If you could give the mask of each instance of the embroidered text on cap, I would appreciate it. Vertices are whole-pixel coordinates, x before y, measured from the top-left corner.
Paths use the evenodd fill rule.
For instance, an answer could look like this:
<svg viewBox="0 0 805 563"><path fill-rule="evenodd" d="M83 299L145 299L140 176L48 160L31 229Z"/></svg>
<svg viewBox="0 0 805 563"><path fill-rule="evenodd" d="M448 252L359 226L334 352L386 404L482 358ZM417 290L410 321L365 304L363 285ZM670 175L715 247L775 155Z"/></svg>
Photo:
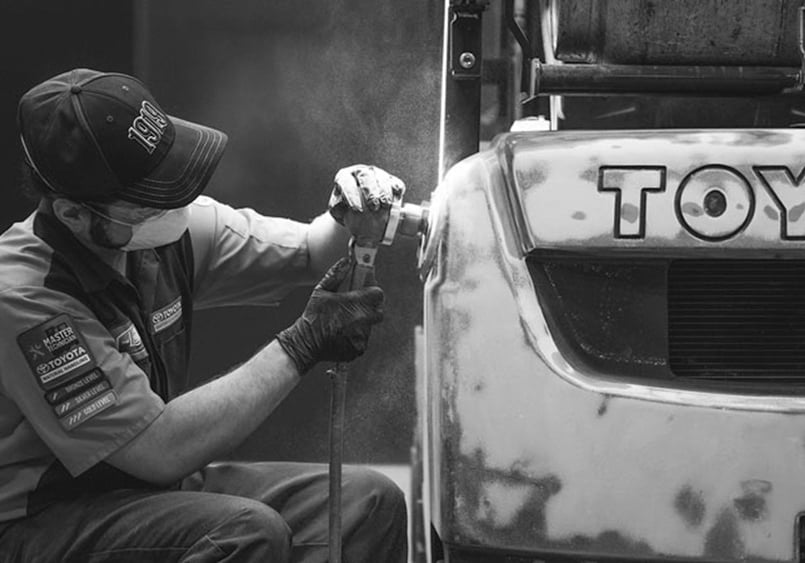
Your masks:
<svg viewBox="0 0 805 563"><path fill-rule="evenodd" d="M155 150L162 138L164 130L168 124L167 117L157 108L146 100L144 100L141 105L139 114L134 120L128 130L128 138L137 141L150 155Z"/></svg>

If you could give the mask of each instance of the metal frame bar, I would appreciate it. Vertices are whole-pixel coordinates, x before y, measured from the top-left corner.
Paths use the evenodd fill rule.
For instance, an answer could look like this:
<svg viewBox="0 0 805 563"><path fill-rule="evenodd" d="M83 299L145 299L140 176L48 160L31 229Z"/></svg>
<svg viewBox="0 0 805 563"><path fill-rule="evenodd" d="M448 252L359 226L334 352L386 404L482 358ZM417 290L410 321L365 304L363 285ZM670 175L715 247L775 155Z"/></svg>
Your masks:
<svg viewBox="0 0 805 563"><path fill-rule="evenodd" d="M440 178L455 163L479 150L482 67L482 15L489 0L450 0L446 13L447 51L444 58L443 79L445 83L443 94L441 159L440 166Z"/></svg>

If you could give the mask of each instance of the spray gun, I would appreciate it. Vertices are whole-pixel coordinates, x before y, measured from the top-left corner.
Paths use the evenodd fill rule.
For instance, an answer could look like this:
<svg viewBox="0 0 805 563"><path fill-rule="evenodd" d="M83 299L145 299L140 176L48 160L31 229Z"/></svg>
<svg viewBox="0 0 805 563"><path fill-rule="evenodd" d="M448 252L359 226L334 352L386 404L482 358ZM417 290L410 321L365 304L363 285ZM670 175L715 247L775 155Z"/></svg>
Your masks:
<svg viewBox="0 0 805 563"><path fill-rule="evenodd" d="M402 196L398 195L393 202L387 213L349 213L343 221L353 234L349 247L352 268L341 290L347 291L364 287L368 275L374 273L375 259L379 246L392 244L397 236L415 237L428 231L428 208L426 202L420 205L402 203ZM336 363L328 372L332 384L330 416L329 508L329 562L341 563L341 475L343 452L343 439L346 381L348 376L346 363Z"/></svg>

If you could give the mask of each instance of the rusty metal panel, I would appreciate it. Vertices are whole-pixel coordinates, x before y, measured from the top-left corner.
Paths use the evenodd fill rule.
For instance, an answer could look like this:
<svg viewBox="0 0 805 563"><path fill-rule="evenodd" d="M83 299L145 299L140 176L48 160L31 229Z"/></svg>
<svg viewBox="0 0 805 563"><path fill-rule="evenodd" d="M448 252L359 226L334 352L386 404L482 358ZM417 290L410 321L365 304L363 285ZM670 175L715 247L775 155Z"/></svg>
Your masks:
<svg viewBox="0 0 805 563"><path fill-rule="evenodd" d="M682 0L666 1L644 0L554 0L551 4L552 16L555 23L555 56L563 62L590 62L622 64L762 65L799 66L798 37L798 9L803 3L799 0Z"/></svg>
<svg viewBox="0 0 805 563"><path fill-rule="evenodd" d="M434 518L443 540L452 545L515 551L521 554L574 554L591 560L597 556L632 557L642 561L796 561L796 519L805 509L805 397L722 393L638 384L574 367L562 356L547 325L529 272L503 173L499 146L455 165L438 189L442 228L430 244L438 246L425 287L425 364L431 451L429 478Z"/></svg>

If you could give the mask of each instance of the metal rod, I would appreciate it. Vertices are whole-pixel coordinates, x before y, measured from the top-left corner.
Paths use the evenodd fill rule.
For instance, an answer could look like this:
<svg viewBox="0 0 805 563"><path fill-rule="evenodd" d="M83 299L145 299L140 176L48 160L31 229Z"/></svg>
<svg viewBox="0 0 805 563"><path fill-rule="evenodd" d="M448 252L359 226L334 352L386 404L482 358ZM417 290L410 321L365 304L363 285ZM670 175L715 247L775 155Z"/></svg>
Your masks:
<svg viewBox="0 0 805 563"><path fill-rule="evenodd" d="M345 399L347 376L347 365L342 363L337 363L327 372L331 380L330 429L329 492L329 522L328 533L329 559L330 563L341 563L342 545L342 526L341 497L343 453L343 440Z"/></svg>
<svg viewBox="0 0 805 563"><path fill-rule="evenodd" d="M801 89L805 84L805 5L799 8L799 47L801 67L799 77L799 85Z"/></svg>
<svg viewBox="0 0 805 563"><path fill-rule="evenodd" d="M504 7L504 19L508 28L521 48L523 53L524 59L529 59L534 57L534 53L532 51L532 47L528 38L523 31L515 17L514 10L514 0L506 0Z"/></svg>
<svg viewBox="0 0 805 563"><path fill-rule="evenodd" d="M453 0L449 3L445 2L446 12L446 33L445 56L443 62L443 83L441 105L439 176L441 178L452 165L466 157L477 152L479 147L480 129L482 49L482 17L486 2L457 2ZM463 52L472 52L475 58L474 64L467 70L455 64Z"/></svg>
<svg viewBox="0 0 805 563"><path fill-rule="evenodd" d="M504 4L504 19L507 26L521 50L520 59L520 71L519 84L514 84L514 88L518 88L517 93L522 92L526 90L526 85L530 83L530 78L531 66L528 61L535 59L537 56L528 38L516 19L514 6L515 0L507 0Z"/></svg>
<svg viewBox="0 0 805 563"><path fill-rule="evenodd" d="M799 91L800 69L793 67L695 66L651 66L629 65L565 64L543 64L535 58L532 62L531 96L558 94L565 95L643 95L653 94L705 96L750 96L771 95Z"/></svg>

